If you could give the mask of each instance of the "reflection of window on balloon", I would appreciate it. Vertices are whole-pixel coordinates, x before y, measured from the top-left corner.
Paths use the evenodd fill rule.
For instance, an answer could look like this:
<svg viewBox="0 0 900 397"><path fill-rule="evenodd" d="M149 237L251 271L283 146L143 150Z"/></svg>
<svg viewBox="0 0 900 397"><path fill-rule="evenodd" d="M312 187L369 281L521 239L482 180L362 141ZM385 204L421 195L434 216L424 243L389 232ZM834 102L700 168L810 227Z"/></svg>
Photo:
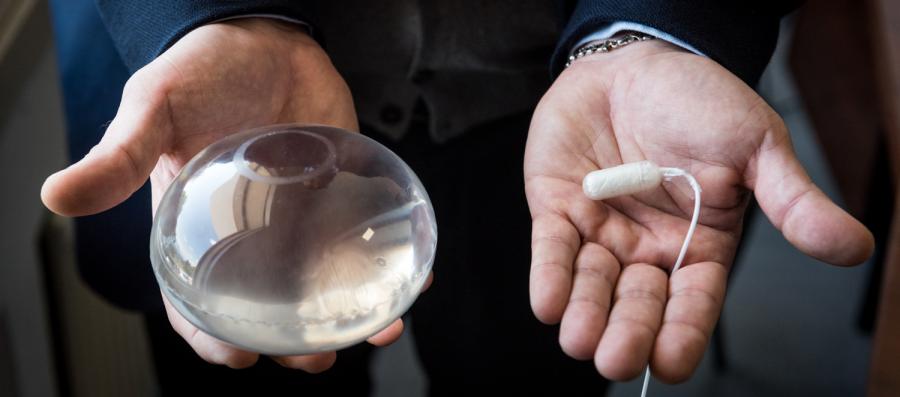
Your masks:
<svg viewBox="0 0 900 397"><path fill-rule="evenodd" d="M367 137L330 127L289 125L268 127L230 136L206 148L187 164L163 197L155 218L151 240L151 257L158 281L167 297L184 317L209 334L246 349L273 355L291 355L333 350L358 343L390 324L407 310L421 290L432 265L436 244L436 226L432 207L424 188L411 169L389 150Z"/></svg>

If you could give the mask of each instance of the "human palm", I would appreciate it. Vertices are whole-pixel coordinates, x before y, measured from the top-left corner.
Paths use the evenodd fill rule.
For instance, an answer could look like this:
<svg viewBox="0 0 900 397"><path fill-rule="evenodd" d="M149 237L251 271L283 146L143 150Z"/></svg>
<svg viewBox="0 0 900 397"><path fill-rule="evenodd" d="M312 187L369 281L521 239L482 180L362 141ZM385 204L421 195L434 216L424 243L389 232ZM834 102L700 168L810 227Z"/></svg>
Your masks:
<svg viewBox="0 0 900 397"><path fill-rule="evenodd" d="M272 20L252 18L203 26L189 33L156 59L133 75L126 84L118 112L101 141L84 159L47 179L41 197L51 210L67 216L89 215L109 209L129 197L150 177L155 211L159 199L183 166L200 150L224 136L252 127L287 122L302 122L331 125L354 131L359 129L349 90L319 45L297 27ZM186 320L163 298L171 325L203 359L237 368L251 366L259 355L233 347L202 332ZM314 355L275 358L281 365L317 372L328 368L335 360L334 352ZM396 339L403 329L399 320L369 340L376 344L385 344Z"/></svg>
<svg viewBox="0 0 900 397"><path fill-rule="evenodd" d="M752 192L773 224L800 250L823 261L846 265L862 262L872 252L872 236L863 226L832 203L812 182L796 159L786 129L777 114L745 84L716 63L660 41L647 41L577 61L560 75L536 109L529 132L524 169L527 196L533 219L531 298L535 315L546 324L560 322L560 344L565 352L576 359L593 359L600 373L613 381L636 377L649 361L655 375L667 383L686 380L698 365L723 305L727 273L740 237L742 216ZM597 202L589 200L582 191L582 178L590 171L647 159L662 166L683 168L695 176L703 189L699 224L681 270L668 277L689 225L694 199L692 191L684 181L674 180L653 191Z"/></svg>

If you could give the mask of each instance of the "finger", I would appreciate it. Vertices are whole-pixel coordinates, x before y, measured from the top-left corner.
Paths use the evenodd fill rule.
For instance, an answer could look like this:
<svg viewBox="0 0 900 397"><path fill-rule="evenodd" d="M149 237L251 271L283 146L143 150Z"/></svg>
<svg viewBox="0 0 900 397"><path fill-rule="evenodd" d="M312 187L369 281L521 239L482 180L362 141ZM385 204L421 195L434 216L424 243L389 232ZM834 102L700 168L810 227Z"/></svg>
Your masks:
<svg viewBox="0 0 900 397"><path fill-rule="evenodd" d="M545 214L536 217L533 221L532 230L532 255L530 279L530 297L532 309L538 319L546 324L554 324L560 321L568 300L572 285L572 270L573 262L581 243L580 235L571 223L563 217L553 214Z"/></svg>
<svg viewBox="0 0 900 397"><path fill-rule="evenodd" d="M667 383L684 382L695 371L701 360L722 309L726 292L727 271L722 264L711 262L702 262L683 267L671 276L669 288L669 299L665 309L662 326L656 338L651 361L652 372L657 379Z"/></svg>
<svg viewBox="0 0 900 397"><path fill-rule="evenodd" d="M431 273L430 271L425 282L420 292L424 292L428 290L432 284L433 283L434 275L433 270Z"/></svg>
<svg viewBox="0 0 900 397"><path fill-rule="evenodd" d="M666 298L667 276L665 272L657 267L645 264L634 264L624 268L617 283L613 305L606 328L601 338L594 357L597 370L608 379L618 381L629 380L639 375L647 364L656 335L659 330Z"/></svg>
<svg viewBox="0 0 900 397"><path fill-rule="evenodd" d="M50 210L65 216L79 216L102 212L124 201L144 184L159 158L168 131L166 96L160 88L148 88L147 80L150 72L137 72L129 81L124 90L118 113L107 129L101 141L81 160L47 178L41 190L42 201Z"/></svg>
<svg viewBox="0 0 900 397"><path fill-rule="evenodd" d="M315 374L323 372L331 368L334 364L337 358L335 352L328 352L318 354L294 356L286 356L280 357L274 356L270 358L283 367L302 370L306 372Z"/></svg>
<svg viewBox="0 0 900 397"><path fill-rule="evenodd" d="M779 128L767 136L749 170L751 186L762 209L770 220L792 244L806 254L826 262L841 265L854 265L862 262L870 256L874 248L873 235L859 222L832 202L811 180L796 157L783 123L778 119Z"/></svg>
<svg viewBox="0 0 900 397"><path fill-rule="evenodd" d="M366 340L370 343L377 346L386 346L396 341L401 335L404 329L404 324L402 319L397 319L385 328Z"/></svg>
<svg viewBox="0 0 900 397"><path fill-rule="evenodd" d="M199 357L212 364L226 365L231 368L245 368L254 365L258 359L259 354L238 349L201 331L183 317L171 304L163 294L163 301L168 318L173 328L191 347Z"/></svg>
<svg viewBox="0 0 900 397"><path fill-rule="evenodd" d="M581 249L575 261L572 291L560 325L560 344L564 352L575 359L586 360L593 357L606 324L610 309L613 291L620 271L620 263L606 248L594 243L586 243Z"/></svg>

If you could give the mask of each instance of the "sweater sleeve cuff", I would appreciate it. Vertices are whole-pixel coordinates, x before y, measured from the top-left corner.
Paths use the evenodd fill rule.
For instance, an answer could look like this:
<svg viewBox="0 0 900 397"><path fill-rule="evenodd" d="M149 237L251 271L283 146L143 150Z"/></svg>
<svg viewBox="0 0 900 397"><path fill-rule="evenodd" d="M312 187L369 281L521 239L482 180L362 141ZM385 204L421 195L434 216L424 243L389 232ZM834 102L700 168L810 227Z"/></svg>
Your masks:
<svg viewBox="0 0 900 397"><path fill-rule="evenodd" d="M724 2L716 0L650 0L632 1L610 0L579 0L567 14L568 18L551 61L551 73L554 77L561 72L572 48L581 40L596 31L620 21L624 21L652 28L671 35L723 66L751 86L756 85L774 50L778 35L780 18L794 6L793 2Z"/></svg>
<svg viewBox="0 0 900 397"><path fill-rule="evenodd" d="M117 49L131 72L136 71L154 59L180 38L192 30L209 23L254 15L263 16L302 23L310 30L314 38L321 41L312 27L316 24L304 11L304 7L295 1L284 0L232 1L190 1L168 0L153 1L137 0L98 0L99 11L116 45Z"/></svg>
<svg viewBox="0 0 900 397"><path fill-rule="evenodd" d="M631 31L638 32L653 36L658 39L668 42L698 55L705 56L702 52L686 42L672 35L652 27L636 23L619 21L608 25L597 30L578 41L569 51L570 56L579 48L588 42L608 39L619 32L626 31Z"/></svg>

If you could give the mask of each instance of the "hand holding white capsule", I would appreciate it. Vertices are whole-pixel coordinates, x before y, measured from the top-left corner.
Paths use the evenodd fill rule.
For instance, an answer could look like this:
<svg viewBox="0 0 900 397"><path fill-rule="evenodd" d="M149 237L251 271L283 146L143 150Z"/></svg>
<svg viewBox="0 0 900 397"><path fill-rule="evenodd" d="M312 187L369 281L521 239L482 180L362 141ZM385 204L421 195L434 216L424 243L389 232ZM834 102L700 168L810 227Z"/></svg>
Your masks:
<svg viewBox="0 0 900 397"><path fill-rule="evenodd" d="M654 189L660 186L663 181L678 176L684 177L691 186L694 192L694 207L690 224L676 261L672 269L672 273L678 270L682 264L699 219L702 189L694 177L687 172L679 168L661 167L650 161L641 161L628 163L613 167L590 172L583 179L582 188L586 196L593 200L603 200L620 196L634 194ZM645 371L641 397L646 397L650 375L649 364Z"/></svg>

